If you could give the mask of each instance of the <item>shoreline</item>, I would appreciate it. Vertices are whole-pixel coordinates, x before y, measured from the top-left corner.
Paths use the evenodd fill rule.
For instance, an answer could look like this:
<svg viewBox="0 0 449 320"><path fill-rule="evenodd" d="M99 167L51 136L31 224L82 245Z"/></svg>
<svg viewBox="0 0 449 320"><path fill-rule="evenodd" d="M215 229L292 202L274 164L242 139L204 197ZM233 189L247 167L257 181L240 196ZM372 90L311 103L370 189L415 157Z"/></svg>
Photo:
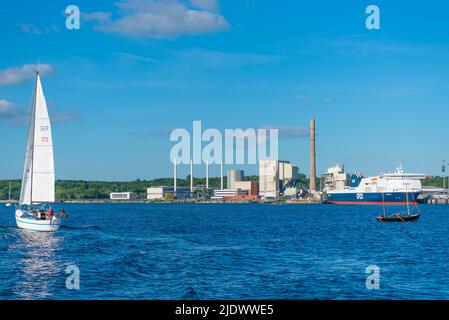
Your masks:
<svg viewBox="0 0 449 320"><path fill-rule="evenodd" d="M76 200L56 201L55 204L73 203L74 204L268 204L272 205L293 204L321 204L324 202L313 200L293 200L280 202L278 201L228 201L206 200L191 201L183 200L160 201L138 200L119 200L99 199L94 200ZM0 203L8 203L8 200L0 200ZM12 204L17 204L17 201L11 201Z"/></svg>

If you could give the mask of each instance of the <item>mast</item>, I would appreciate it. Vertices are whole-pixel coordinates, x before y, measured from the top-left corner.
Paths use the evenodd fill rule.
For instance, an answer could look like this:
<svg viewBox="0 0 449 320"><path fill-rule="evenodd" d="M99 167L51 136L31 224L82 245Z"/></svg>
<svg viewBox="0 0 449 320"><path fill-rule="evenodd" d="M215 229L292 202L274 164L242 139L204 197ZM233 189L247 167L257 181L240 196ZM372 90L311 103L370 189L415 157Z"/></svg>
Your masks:
<svg viewBox="0 0 449 320"><path fill-rule="evenodd" d="M409 216L410 214L409 200L408 195L407 184L405 184L406 188L406 196L407 212Z"/></svg>
<svg viewBox="0 0 449 320"><path fill-rule="evenodd" d="M8 198L9 203L11 200L11 181L9 181L9 185Z"/></svg>
<svg viewBox="0 0 449 320"><path fill-rule="evenodd" d="M39 66L36 71L36 79L34 96L32 115L32 122L33 124L31 129L32 131L32 141L31 160L31 168L30 166L31 174L31 179L30 177L31 185L30 202L30 206L32 206L33 202L33 185L34 167L33 169L34 164L34 160L35 140L35 136L36 116L36 107L37 89L37 85L39 77Z"/></svg>

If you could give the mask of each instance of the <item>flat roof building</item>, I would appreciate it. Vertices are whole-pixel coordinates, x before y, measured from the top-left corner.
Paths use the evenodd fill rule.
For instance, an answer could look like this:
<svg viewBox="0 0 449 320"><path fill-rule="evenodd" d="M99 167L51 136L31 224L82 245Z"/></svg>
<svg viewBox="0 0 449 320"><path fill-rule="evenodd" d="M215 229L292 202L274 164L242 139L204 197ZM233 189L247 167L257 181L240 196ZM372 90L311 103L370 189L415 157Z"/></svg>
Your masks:
<svg viewBox="0 0 449 320"><path fill-rule="evenodd" d="M253 195L257 196L259 193L259 183L256 181L237 181L233 183L235 189L240 189L246 191L247 191L248 195Z"/></svg>
<svg viewBox="0 0 449 320"><path fill-rule="evenodd" d="M154 200L163 199L165 194L173 194L177 198L185 199L186 198L190 198L192 194L189 187L177 187L176 190L176 194L174 191L174 187L172 186L160 186L158 187L151 187L147 188L147 199L150 200Z"/></svg>
<svg viewBox="0 0 449 320"><path fill-rule="evenodd" d="M289 181L292 180L298 179L298 171L299 171L297 166L293 164L288 161L280 161L278 162L279 168L279 180L283 181L284 183Z"/></svg>
<svg viewBox="0 0 449 320"><path fill-rule="evenodd" d="M132 192L113 192L115 193L110 193L110 199L113 200L132 200L137 199L137 194L136 194Z"/></svg>

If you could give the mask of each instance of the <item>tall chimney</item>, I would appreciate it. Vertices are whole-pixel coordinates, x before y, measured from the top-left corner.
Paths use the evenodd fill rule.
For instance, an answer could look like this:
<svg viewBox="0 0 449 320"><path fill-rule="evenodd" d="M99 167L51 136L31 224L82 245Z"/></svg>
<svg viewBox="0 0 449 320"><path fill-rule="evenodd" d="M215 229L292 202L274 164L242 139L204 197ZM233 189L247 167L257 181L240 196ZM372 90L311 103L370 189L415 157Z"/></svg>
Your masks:
<svg viewBox="0 0 449 320"><path fill-rule="evenodd" d="M174 179L174 184L173 182L174 188L174 192L176 195L177 187L177 160L178 159L174 158L174 164L173 162L174 168L173 167L174 173L173 171Z"/></svg>
<svg viewBox="0 0 449 320"><path fill-rule="evenodd" d="M209 189L209 163L210 162L206 161L206 189Z"/></svg>
<svg viewBox="0 0 449 320"><path fill-rule="evenodd" d="M313 117L310 122L310 174L310 191L316 191L316 163L315 142L315 120Z"/></svg>
<svg viewBox="0 0 449 320"><path fill-rule="evenodd" d="M224 172L223 174L223 168L224 170L223 165L223 161L221 161L221 167L220 165L221 173L221 189L222 191L224 186L223 183L224 181L223 176Z"/></svg>
<svg viewBox="0 0 449 320"><path fill-rule="evenodd" d="M193 193L193 161L191 158L190 163L190 192Z"/></svg>

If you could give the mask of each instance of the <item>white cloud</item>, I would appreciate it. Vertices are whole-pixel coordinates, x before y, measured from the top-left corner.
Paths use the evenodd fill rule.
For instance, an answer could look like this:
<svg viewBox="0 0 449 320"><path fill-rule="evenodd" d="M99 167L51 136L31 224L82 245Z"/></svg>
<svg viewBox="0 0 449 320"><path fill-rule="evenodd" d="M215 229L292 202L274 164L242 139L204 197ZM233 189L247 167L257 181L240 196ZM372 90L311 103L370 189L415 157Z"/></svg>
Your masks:
<svg viewBox="0 0 449 320"><path fill-rule="evenodd" d="M209 10L213 11L217 9L218 8L218 4L216 0L192 0L190 1L193 7Z"/></svg>
<svg viewBox="0 0 449 320"><path fill-rule="evenodd" d="M50 114L51 120L53 123L57 123L76 122L82 120L80 116L76 114L70 113L55 113L51 115Z"/></svg>
<svg viewBox="0 0 449 320"><path fill-rule="evenodd" d="M34 78L37 65L26 64L20 67L12 67L5 70L0 70L0 86L5 85L9 85L21 83L25 82ZM40 64L39 69L41 74L44 75L50 74L54 72L54 68L50 65L46 64Z"/></svg>
<svg viewBox="0 0 449 320"><path fill-rule="evenodd" d="M5 100L0 100L0 123L15 124L20 124L24 123L26 115L26 112L17 108L16 107L12 102Z"/></svg>
<svg viewBox="0 0 449 320"><path fill-rule="evenodd" d="M47 34L51 32L57 32L60 30L54 25L49 26L51 27L46 27L43 29L33 24L19 24L20 27L22 31L26 33L37 34Z"/></svg>
<svg viewBox="0 0 449 320"><path fill-rule="evenodd" d="M0 100L0 115L5 114L11 112L14 108L15 110L15 105L12 103L6 100Z"/></svg>
<svg viewBox="0 0 449 320"><path fill-rule="evenodd" d="M297 98L304 103L308 103L312 101L313 99L312 97L304 95L299 95Z"/></svg>
<svg viewBox="0 0 449 320"><path fill-rule="evenodd" d="M0 124L2 123L10 125L26 125L28 120L29 114L29 109L25 108L17 108L15 104L9 101L5 100L0 100ZM52 123L63 123L76 121L80 121L81 117L76 114L64 112L52 112L50 116Z"/></svg>
<svg viewBox="0 0 449 320"><path fill-rule="evenodd" d="M94 12L92 13L81 13L81 19L83 19L85 21L97 21L102 22L109 21L111 18L112 14L109 12Z"/></svg>
<svg viewBox="0 0 449 320"><path fill-rule="evenodd" d="M83 15L92 21L96 21L97 25L94 26L94 30L106 33L115 33L127 36L142 38L162 38L222 31L228 29L229 25L224 16L214 11L217 7L216 1L206 0L196 0L188 4L179 0L125 0L115 4L118 10L119 17L113 18L111 13L101 12L85 13Z"/></svg>
<svg viewBox="0 0 449 320"><path fill-rule="evenodd" d="M310 133L309 129L303 127L291 126L274 126L270 125L263 128L268 129L277 129L279 134L279 137L284 138L304 138L309 137Z"/></svg>
<svg viewBox="0 0 449 320"><path fill-rule="evenodd" d="M189 60L196 65L200 64L208 68L229 69L274 62L282 60L284 57L274 55L247 53L238 53L215 51L207 50L198 48L194 48L180 53L183 61Z"/></svg>

